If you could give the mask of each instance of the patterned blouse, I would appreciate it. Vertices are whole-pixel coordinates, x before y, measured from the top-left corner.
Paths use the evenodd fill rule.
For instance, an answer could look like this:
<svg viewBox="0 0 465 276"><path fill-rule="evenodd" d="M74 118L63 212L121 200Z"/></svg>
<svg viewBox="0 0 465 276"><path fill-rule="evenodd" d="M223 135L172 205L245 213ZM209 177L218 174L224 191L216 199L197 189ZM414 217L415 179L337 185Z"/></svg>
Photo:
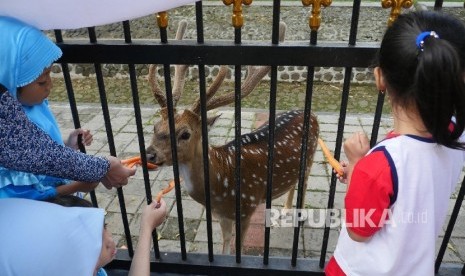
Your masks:
<svg viewBox="0 0 465 276"><path fill-rule="evenodd" d="M8 93L3 93L7 90L0 84L0 165L7 168L14 170L46 175L86 182L97 182L106 174L109 168L110 164L106 158L87 155L56 143L44 132L31 122L28 119L18 102Z"/></svg>

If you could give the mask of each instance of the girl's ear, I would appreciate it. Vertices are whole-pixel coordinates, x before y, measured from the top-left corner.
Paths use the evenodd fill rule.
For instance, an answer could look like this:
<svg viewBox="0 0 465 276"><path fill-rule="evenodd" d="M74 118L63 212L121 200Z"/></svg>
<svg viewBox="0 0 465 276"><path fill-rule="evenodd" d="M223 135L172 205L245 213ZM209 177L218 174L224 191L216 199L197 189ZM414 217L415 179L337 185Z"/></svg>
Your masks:
<svg viewBox="0 0 465 276"><path fill-rule="evenodd" d="M380 67L375 67L373 72L374 74L376 86L379 91L385 91L386 89L385 81L384 78L383 73Z"/></svg>

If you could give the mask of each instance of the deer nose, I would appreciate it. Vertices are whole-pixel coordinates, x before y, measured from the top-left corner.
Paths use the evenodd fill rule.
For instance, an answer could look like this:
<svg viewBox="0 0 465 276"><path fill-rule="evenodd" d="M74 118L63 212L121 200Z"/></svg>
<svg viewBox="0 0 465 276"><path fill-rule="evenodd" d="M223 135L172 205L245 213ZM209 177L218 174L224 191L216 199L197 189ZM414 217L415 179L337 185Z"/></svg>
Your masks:
<svg viewBox="0 0 465 276"><path fill-rule="evenodd" d="M146 155L147 161L154 163L155 163L156 159L156 155L154 154L148 154Z"/></svg>

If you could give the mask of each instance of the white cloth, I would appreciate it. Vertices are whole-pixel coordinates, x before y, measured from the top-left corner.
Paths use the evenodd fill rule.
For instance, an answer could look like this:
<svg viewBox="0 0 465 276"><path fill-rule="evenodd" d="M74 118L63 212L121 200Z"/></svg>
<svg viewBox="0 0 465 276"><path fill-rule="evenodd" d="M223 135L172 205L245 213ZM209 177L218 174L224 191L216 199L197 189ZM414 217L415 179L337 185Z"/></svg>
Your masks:
<svg viewBox="0 0 465 276"><path fill-rule="evenodd" d="M38 28L43 30L60 29L72 29L102 25L128 20L160 12L191 3L196 2L196 0L97 0L25 0L2 0L0 3L0 15L15 17Z"/></svg>
<svg viewBox="0 0 465 276"><path fill-rule="evenodd" d="M50 203L25 199L8 198L0 200L0 275L4 276L23 275L52 276L56 275L77 276L92 276L101 251L104 220L104 210L96 208L72 207L64 207Z"/></svg>

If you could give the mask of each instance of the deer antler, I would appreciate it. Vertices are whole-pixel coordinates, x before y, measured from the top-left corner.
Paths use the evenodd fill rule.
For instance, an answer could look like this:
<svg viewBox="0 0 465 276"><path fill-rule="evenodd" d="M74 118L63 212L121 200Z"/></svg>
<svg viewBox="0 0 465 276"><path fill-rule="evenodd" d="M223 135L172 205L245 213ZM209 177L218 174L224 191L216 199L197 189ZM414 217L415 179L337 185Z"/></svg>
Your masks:
<svg viewBox="0 0 465 276"><path fill-rule="evenodd" d="M268 74L271 69L271 66L248 66L247 75L241 87L241 97L245 97L251 93L260 81L264 77ZM229 104L234 101L234 92L233 92L213 98L207 102L207 110L209 110ZM286 25L284 22L280 22L279 35L280 42L284 41L284 38L286 29ZM212 92L212 96L217 91L219 87L215 87L217 88Z"/></svg>
<svg viewBox="0 0 465 276"><path fill-rule="evenodd" d="M173 106L176 106L181 96L184 89L186 74L186 73L188 69L188 65L176 65L175 67L175 71L173 89ZM179 22L178 28L176 34L176 40L182 40L184 36L187 26L187 21L183 20Z"/></svg>
<svg viewBox="0 0 465 276"><path fill-rule="evenodd" d="M206 93L206 102L208 103L209 101L218 90L225 78L229 70L227 66L223 65L221 65L217 75L212 83L208 89ZM200 97L198 97L195 101L191 108L191 111L196 114L200 114Z"/></svg>
<svg viewBox="0 0 465 276"><path fill-rule="evenodd" d="M159 104L161 108L163 108L167 106L166 98L163 92L160 88L158 84L157 75L157 65L153 64L149 66L149 73L148 80L150 84L152 91L153 94L155 98Z"/></svg>
<svg viewBox="0 0 465 276"><path fill-rule="evenodd" d="M187 65L175 65L175 70L173 90L173 106L175 106L179 100L183 91L185 82L185 77L188 67ZM161 108L165 108L167 105L165 93L161 90L158 84L157 75L157 65L153 64L149 66L149 72L148 79L154 96ZM176 34L176 40L181 40L184 36L187 26L187 22L183 19L179 24Z"/></svg>

